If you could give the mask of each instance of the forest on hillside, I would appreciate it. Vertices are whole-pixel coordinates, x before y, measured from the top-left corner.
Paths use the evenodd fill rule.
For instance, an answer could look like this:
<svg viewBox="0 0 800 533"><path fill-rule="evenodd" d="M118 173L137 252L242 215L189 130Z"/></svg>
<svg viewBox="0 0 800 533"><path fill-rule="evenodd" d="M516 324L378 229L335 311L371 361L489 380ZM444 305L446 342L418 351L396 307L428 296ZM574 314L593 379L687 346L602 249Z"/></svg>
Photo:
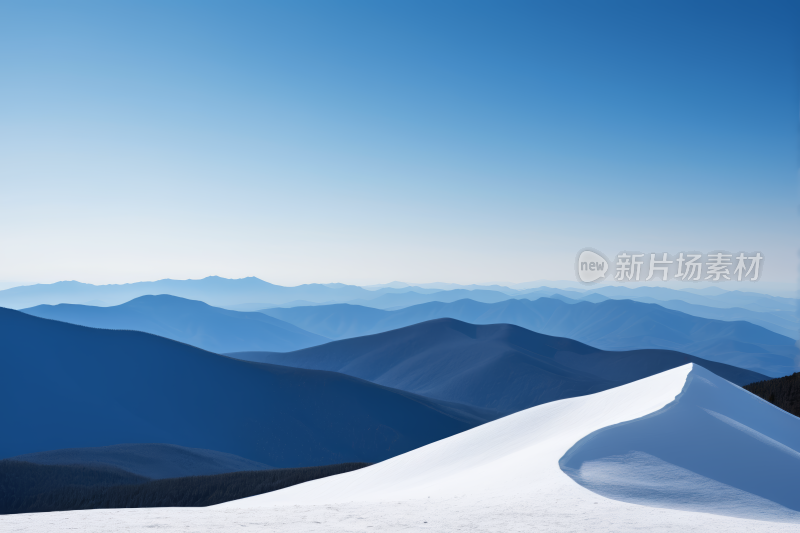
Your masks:
<svg viewBox="0 0 800 533"><path fill-rule="evenodd" d="M800 371L791 375L779 378L757 382L744 386L745 389L762 398L782 409L796 416L800 417Z"/></svg>
<svg viewBox="0 0 800 533"><path fill-rule="evenodd" d="M202 507L274 491L304 482L352 471L369 465L365 463L349 463L312 467L238 472L214 475L152 480L114 468L76 465L41 465L22 461L2 460L0 464L0 514L9 514L90 509L154 507Z"/></svg>

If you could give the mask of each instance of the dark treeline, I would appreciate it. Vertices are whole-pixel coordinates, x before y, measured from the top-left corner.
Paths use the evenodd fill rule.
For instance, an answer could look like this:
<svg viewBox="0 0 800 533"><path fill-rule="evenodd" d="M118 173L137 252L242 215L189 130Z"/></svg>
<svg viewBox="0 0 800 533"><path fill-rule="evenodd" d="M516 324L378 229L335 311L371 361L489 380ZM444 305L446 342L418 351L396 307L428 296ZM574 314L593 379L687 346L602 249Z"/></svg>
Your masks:
<svg viewBox="0 0 800 533"><path fill-rule="evenodd" d="M14 509L27 509L31 501L36 500L39 496L59 492L67 488L82 489L138 484L149 482L149 478L136 475L123 470L104 466L56 465L40 465L22 461L2 460L0 464L0 513L5 514L25 511L18 511Z"/></svg>
<svg viewBox="0 0 800 533"><path fill-rule="evenodd" d="M744 388L749 391L766 400L780 408L796 416L800 417L800 371L789 376L753 383L745 386Z"/></svg>
<svg viewBox="0 0 800 533"><path fill-rule="evenodd" d="M326 466L241 472L167 479L153 481L120 470L79 466L62 466L40 465L25 462L4 460L0 462L0 514L111 508L162 507L202 507L274 491L308 481L364 468L368 463L348 463Z"/></svg>

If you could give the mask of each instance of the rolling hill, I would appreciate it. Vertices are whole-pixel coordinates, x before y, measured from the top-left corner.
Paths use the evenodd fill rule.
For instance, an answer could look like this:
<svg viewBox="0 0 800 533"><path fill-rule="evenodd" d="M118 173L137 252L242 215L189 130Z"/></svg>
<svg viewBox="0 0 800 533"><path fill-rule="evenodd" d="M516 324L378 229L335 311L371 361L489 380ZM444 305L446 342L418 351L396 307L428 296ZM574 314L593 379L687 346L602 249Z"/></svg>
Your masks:
<svg viewBox="0 0 800 533"><path fill-rule="evenodd" d="M544 334L574 339L605 350L663 349L683 352L712 361L733 365L773 377L789 374L796 370L796 348L794 340L745 321L732 322L700 318L652 304L623 300L607 300L596 303L585 302L569 303L545 297L535 300L513 299L491 304L482 303L467 299L447 304L434 302L392 311L378 310L341 304L337 305L264 310L265 313L327 338L340 339L383 332L433 319L447 317L475 324L513 324Z"/></svg>
<svg viewBox="0 0 800 533"><path fill-rule="evenodd" d="M273 467L231 454L209 450L190 448L168 444L119 444L111 446L61 449L22 455L9 458L9 460L20 461L41 465L74 465L118 469L150 479L160 479L190 476L211 475L242 471L268 470Z"/></svg>
<svg viewBox="0 0 800 533"><path fill-rule="evenodd" d="M188 345L141 332L94 329L31 316L21 312L0 308L0 419L3 425L0 458L51 450L106 446L125 443L163 443L228 453L275 467L313 466L346 462L375 462L474 427L490 418L469 408L447 404L340 374L245 362L205 351Z"/></svg>
<svg viewBox="0 0 800 533"><path fill-rule="evenodd" d="M286 322L258 312L239 312L213 307L203 302L185 299L169 295L141 296L117 307L100 307L66 304L52 306L43 305L23 310L26 314L95 328L133 330L146 332L189 344L217 353L246 350L291 351L328 342L327 338L306 331Z"/></svg>
<svg viewBox="0 0 800 533"><path fill-rule="evenodd" d="M764 379L760 374L676 352L663 350L644 350L620 352L605 352L573 340L539 334L520 327L506 324L474 325L452 319L437 319L392 331L333 342L320 346L289 353L244 352L230 355L238 358L300 368L335 371L391 387L442 400L509 413L552 401L599 392L691 362L699 363L732 382L742 385Z"/></svg>

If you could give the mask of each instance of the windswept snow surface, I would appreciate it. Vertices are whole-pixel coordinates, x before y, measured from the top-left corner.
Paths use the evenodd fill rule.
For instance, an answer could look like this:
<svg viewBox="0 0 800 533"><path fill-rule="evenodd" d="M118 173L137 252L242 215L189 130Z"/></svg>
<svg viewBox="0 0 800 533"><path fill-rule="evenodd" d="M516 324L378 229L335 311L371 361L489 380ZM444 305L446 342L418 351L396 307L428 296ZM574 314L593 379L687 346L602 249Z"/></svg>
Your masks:
<svg viewBox="0 0 800 533"><path fill-rule="evenodd" d="M3 531L151 531L217 531L221 530L312 531L628 531L779 532L798 531L800 496L789 484L800 474L800 420L696 365L686 365L627 385L588 396L573 398L534 407L404 454L368 468L205 509L100 510L0 517Z"/></svg>
<svg viewBox="0 0 800 533"><path fill-rule="evenodd" d="M797 489L800 471L800 419L699 367L689 373L683 390L673 402L653 414L594 432L577 443L559 460L562 470L583 486L609 498L646 505L768 520L798 521L800 514L800 493Z"/></svg>

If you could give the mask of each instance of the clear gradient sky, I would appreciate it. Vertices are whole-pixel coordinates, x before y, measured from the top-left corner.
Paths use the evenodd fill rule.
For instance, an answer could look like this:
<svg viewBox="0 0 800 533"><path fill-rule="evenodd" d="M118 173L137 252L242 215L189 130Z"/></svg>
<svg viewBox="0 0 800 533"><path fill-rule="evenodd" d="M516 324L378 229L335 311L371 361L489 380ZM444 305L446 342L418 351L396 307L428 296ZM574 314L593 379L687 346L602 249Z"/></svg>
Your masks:
<svg viewBox="0 0 800 533"><path fill-rule="evenodd" d="M469 282L572 279L576 251L588 246L613 254L622 249L674 253L686 250L762 251L765 281L796 281L798 241L798 55L800 2L707 0L469 1L66 1L8 0L0 6L0 281L46 282L71 279L97 284L173 278L256 276L286 286L309 282L380 283L395 280Z"/></svg>

